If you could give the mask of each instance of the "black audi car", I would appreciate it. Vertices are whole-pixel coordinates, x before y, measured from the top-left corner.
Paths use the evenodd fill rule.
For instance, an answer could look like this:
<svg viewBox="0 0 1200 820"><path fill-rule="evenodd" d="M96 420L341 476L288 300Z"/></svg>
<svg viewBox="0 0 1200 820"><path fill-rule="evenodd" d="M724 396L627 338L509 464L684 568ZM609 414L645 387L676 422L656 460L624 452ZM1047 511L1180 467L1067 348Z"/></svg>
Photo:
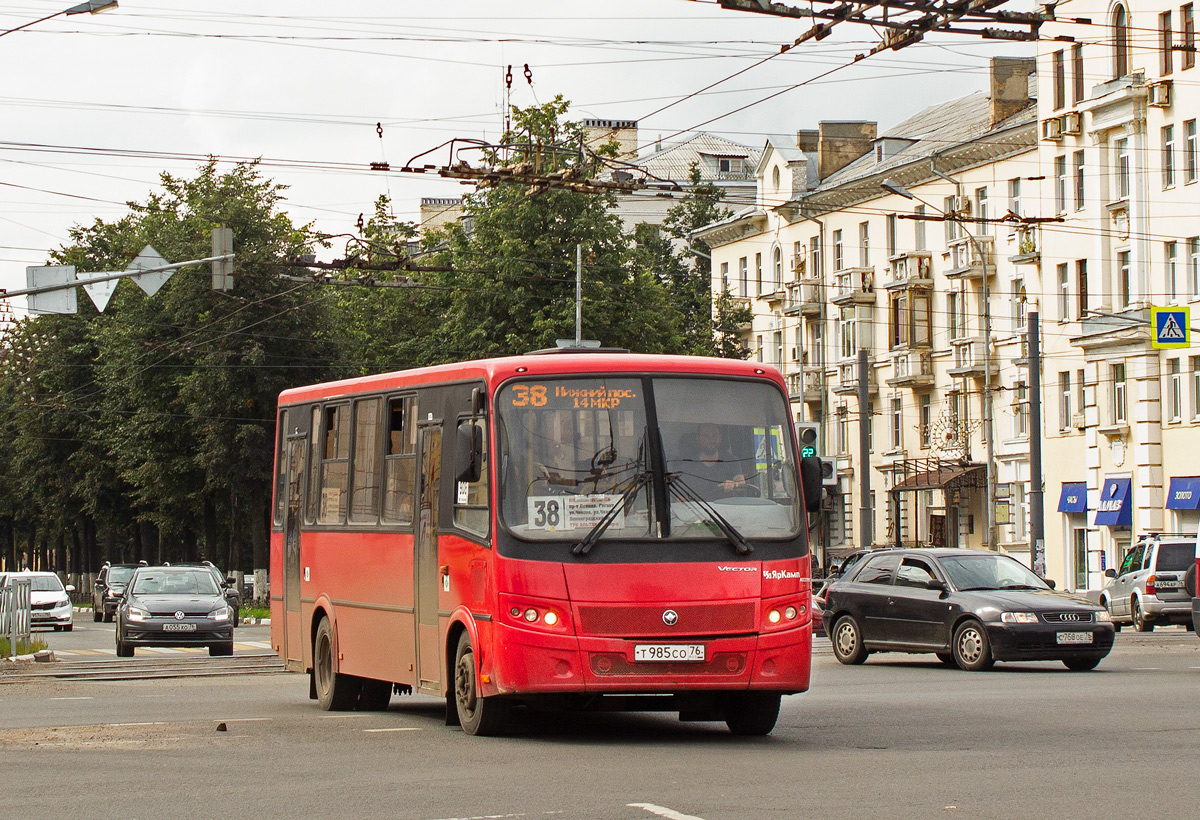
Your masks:
<svg viewBox="0 0 1200 820"><path fill-rule="evenodd" d="M141 567L134 571L117 609L116 624L116 654L121 657L133 657L135 647L208 647L210 655L231 655L233 651L233 612L212 573L205 567L165 567Z"/></svg>
<svg viewBox="0 0 1200 820"><path fill-rule="evenodd" d="M944 664L972 671L990 668L997 661L1060 660L1071 670L1092 670L1112 649L1114 630L1108 611L1084 598L1060 592L1015 559L997 552L957 549L888 549L872 553L824 589L823 623L839 662L859 665L873 652L934 653Z"/></svg>

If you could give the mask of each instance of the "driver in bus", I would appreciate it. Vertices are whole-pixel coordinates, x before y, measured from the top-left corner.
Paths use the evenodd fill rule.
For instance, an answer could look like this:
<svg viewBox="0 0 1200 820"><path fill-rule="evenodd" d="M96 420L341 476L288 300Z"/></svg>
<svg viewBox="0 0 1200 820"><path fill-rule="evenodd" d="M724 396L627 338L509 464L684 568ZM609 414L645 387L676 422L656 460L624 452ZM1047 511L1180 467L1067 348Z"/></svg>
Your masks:
<svg viewBox="0 0 1200 820"><path fill-rule="evenodd" d="M746 478L735 462L728 457L720 427L713 423L703 423L697 428L695 438L695 454L690 463L689 471L693 480L692 485L697 494L706 500L713 500L741 494L746 486Z"/></svg>

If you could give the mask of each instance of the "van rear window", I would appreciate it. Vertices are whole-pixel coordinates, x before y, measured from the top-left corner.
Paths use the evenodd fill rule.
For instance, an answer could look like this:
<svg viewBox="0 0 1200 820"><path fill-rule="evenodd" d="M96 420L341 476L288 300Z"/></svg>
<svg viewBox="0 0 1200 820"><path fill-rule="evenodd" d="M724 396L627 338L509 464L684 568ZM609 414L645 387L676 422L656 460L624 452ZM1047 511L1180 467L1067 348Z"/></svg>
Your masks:
<svg viewBox="0 0 1200 820"><path fill-rule="evenodd" d="M1196 546L1193 542L1160 544L1156 571L1185 571L1196 561Z"/></svg>

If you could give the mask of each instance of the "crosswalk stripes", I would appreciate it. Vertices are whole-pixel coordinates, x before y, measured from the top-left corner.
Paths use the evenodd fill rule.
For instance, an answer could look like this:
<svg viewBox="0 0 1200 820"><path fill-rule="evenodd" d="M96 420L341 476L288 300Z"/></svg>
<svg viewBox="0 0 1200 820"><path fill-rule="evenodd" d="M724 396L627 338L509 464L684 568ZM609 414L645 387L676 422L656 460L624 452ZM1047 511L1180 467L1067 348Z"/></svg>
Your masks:
<svg viewBox="0 0 1200 820"><path fill-rule="evenodd" d="M204 647L181 647L177 648L161 647L138 647L136 652L167 655L207 654L208 650ZM113 649L80 649L70 650L54 649L55 657L115 656L115 648ZM234 643L234 650L271 649L269 641L247 641Z"/></svg>

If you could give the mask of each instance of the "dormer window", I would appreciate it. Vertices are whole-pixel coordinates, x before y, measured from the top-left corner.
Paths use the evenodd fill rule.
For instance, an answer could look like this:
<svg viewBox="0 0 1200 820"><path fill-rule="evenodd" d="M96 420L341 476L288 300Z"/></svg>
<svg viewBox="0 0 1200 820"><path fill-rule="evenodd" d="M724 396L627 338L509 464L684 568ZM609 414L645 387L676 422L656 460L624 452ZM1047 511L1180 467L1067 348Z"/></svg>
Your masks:
<svg viewBox="0 0 1200 820"><path fill-rule="evenodd" d="M775 192L780 190L781 176L779 166L774 166L772 170L772 185Z"/></svg>

